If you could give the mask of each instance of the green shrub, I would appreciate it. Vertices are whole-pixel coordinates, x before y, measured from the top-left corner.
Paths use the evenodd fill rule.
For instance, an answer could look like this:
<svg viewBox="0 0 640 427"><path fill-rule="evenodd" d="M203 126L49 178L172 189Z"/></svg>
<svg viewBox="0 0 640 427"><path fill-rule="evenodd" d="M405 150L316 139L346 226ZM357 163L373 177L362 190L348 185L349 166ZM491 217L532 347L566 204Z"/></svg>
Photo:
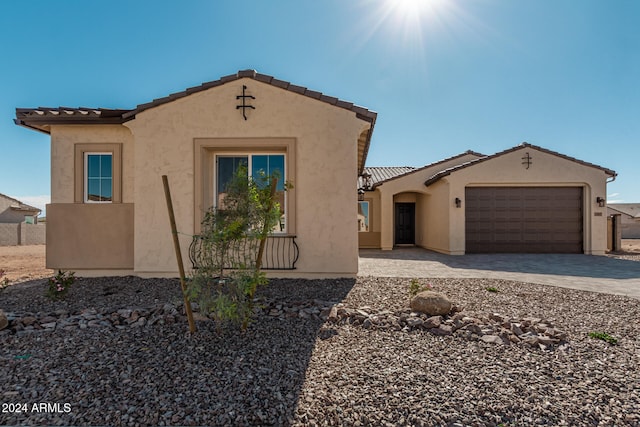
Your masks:
<svg viewBox="0 0 640 427"><path fill-rule="evenodd" d="M602 340L612 345L616 345L618 340L614 337L604 332L589 332L589 337Z"/></svg>
<svg viewBox="0 0 640 427"><path fill-rule="evenodd" d="M64 299L69 289L74 283L76 278L74 272L64 272L59 270L56 276L48 279L48 286L46 294L50 299L55 300L59 300Z"/></svg>
<svg viewBox="0 0 640 427"><path fill-rule="evenodd" d="M219 330L224 324L233 324L246 328L253 314L253 298L258 286L268 283L266 277L260 270L260 263L262 255L260 242L266 238L279 222L281 213L279 204L275 201L275 192L278 176L269 176L262 174L249 178L245 167L239 167L231 181L225 189L225 196L223 206L209 209L206 213L201 227L198 268L191 275L187 288L187 297L198 304L201 313L211 316L216 322L216 326ZM285 189L291 188L290 183L285 183Z"/></svg>
<svg viewBox="0 0 640 427"><path fill-rule="evenodd" d="M432 285L428 283L424 284L424 285L419 282L418 279L413 278L415 279L411 279L409 286L409 293L411 298L415 297L417 294L423 291L433 289Z"/></svg>

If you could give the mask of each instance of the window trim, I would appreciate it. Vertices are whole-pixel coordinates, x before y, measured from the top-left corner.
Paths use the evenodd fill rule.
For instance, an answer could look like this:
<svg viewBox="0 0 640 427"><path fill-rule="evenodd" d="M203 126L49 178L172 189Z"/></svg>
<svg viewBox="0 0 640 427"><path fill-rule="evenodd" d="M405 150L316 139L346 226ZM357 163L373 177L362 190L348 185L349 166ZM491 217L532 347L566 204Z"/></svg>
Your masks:
<svg viewBox="0 0 640 427"><path fill-rule="evenodd" d="M80 143L74 145L74 203L87 204L99 204L122 203L122 143ZM85 192L86 194L86 173L85 154L96 154L95 153L112 154L112 202L106 202L86 201Z"/></svg>
<svg viewBox="0 0 640 427"><path fill-rule="evenodd" d="M199 234L201 230L201 224L207 209L213 206L213 198L214 192L212 188L215 155L231 153L251 153L270 152L287 154L285 167L286 179L293 184L293 188L287 189L287 231L289 235L295 235L297 230L296 195L297 191L296 178L296 138L288 137L242 137L240 138L194 138L194 172L193 176L194 184L194 212L193 230L194 234Z"/></svg>
<svg viewBox="0 0 640 427"><path fill-rule="evenodd" d="M114 182L113 174L113 157L114 157L112 152L96 152L88 151L83 153L84 160L83 177L83 184L84 189L83 194L83 202L93 204L100 204L113 203L113 180ZM107 156L111 156L111 161L112 165L111 172L111 200L100 201L96 200L89 200L88 187L89 178L88 173L88 160L91 155ZM102 176L99 178L102 179Z"/></svg>

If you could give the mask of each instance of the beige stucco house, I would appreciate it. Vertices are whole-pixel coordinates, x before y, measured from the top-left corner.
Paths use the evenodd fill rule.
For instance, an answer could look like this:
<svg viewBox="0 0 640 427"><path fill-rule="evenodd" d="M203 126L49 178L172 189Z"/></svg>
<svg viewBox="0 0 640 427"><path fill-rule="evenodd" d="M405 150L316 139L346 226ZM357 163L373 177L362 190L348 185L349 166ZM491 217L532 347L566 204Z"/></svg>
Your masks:
<svg viewBox="0 0 640 427"><path fill-rule="evenodd" d="M42 211L35 207L26 204L16 199L0 193L0 223L17 223L26 222L32 224L37 224L39 215Z"/></svg>
<svg viewBox="0 0 640 427"><path fill-rule="evenodd" d="M40 209L24 203L14 198L0 194L0 246L31 245L45 244L45 235L46 225L38 222L38 216L42 213Z"/></svg>
<svg viewBox="0 0 640 427"><path fill-rule="evenodd" d="M357 195L351 184L363 170L377 113L350 103L250 70L246 70L127 110L75 108L16 109L16 123L51 135L51 204L47 206L47 268L76 271L80 275L135 275L150 277L177 276L177 268L161 176L168 175L181 244L186 250L199 230L204 211L224 197L224 184L238 164L246 164L250 174L260 169L270 173L277 169L295 188L281 194L283 213L280 229L272 238L266 265L278 277L343 277L356 275L358 265ZM185 265L189 265L188 251L183 250Z"/></svg>
<svg viewBox="0 0 640 427"><path fill-rule="evenodd" d="M640 203L612 203L607 205L608 215L620 215L621 235L622 239L640 239Z"/></svg>
<svg viewBox="0 0 640 427"><path fill-rule="evenodd" d="M531 144L525 143L493 155L485 155L471 151L419 168L365 168L364 174L358 179L360 223L367 224L359 230L359 247L364 248L378 248L389 250L398 245L416 245L442 253L455 255L484 252L533 252L603 254L606 250L606 184L617 176L614 171L569 157Z"/></svg>

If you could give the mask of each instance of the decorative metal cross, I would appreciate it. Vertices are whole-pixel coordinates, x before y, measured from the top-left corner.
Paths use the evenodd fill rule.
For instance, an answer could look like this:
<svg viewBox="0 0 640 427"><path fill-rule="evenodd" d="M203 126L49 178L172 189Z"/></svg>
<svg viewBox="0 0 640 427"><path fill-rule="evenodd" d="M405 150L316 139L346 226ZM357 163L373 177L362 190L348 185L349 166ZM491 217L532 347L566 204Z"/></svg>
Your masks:
<svg viewBox="0 0 640 427"><path fill-rule="evenodd" d="M526 165L526 169L530 169L529 168L532 163L532 158L529 154L528 151L524 157L522 157L523 162L521 163L524 165Z"/></svg>
<svg viewBox="0 0 640 427"><path fill-rule="evenodd" d="M257 99L253 96L244 94L248 86L244 85L243 84L242 91L242 95L240 95L236 96L236 99L242 99L242 104L236 106L236 110L242 108L242 113L245 121L246 119L247 121L246 110L247 108L254 109L255 111L255 107L251 105L247 105L246 102L247 98L252 99Z"/></svg>

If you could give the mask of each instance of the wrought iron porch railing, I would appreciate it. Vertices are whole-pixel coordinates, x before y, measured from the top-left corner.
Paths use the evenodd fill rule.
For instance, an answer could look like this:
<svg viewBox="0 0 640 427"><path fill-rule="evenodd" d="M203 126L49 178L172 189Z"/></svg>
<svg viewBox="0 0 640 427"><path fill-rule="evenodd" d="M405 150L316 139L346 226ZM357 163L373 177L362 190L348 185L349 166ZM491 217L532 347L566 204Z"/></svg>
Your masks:
<svg viewBox="0 0 640 427"><path fill-rule="evenodd" d="M261 267L262 270L294 270L297 261L299 257L299 248L295 240L296 235L285 235L275 234L267 237L265 244ZM235 242L233 247L228 250L224 268L231 269L240 265L254 264L256 261L249 258L257 256L259 241L255 240L242 240ZM194 269L198 268L211 262L210 260L203 259L203 253L202 246L204 242L200 235L194 235L189 248L189 257Z"/></svg>

